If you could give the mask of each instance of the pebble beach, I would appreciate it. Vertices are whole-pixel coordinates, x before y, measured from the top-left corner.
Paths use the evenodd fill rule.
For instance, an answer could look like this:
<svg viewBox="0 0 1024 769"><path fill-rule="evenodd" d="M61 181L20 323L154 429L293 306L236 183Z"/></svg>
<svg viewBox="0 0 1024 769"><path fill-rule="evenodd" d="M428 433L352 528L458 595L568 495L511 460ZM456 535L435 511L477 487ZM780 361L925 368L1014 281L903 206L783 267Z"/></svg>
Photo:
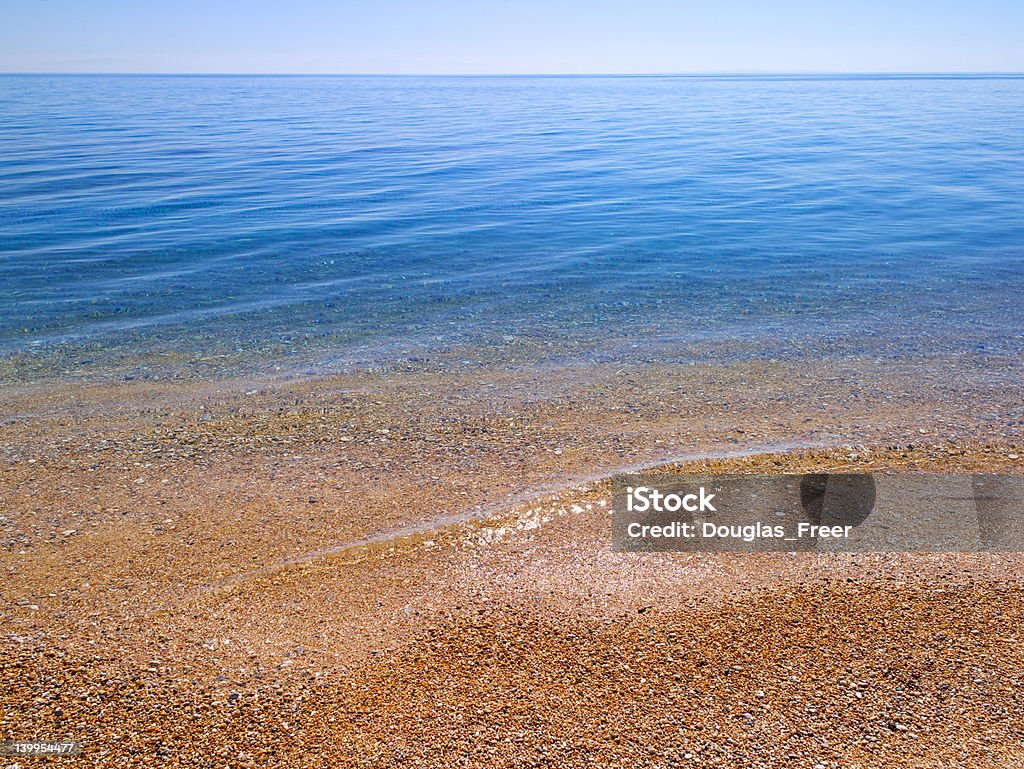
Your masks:
<svg viewBox="0 0 1024 769"><path fill-rule="evenodd" d="M990 383L991 359L975 370L958 360L958 377L934 374L935 365L873 368L863 360L720 366L448 371L404 370L286 381L11 385L0 420L2 561L0 738L81 740L81 757L48 759L86 766L502 766L515 767L650 766L1007 766L1023 760L1020 554L644 554L611 552L609 475L624 469L659 468L667 472L1022 472L1020 394Z"/></svg>

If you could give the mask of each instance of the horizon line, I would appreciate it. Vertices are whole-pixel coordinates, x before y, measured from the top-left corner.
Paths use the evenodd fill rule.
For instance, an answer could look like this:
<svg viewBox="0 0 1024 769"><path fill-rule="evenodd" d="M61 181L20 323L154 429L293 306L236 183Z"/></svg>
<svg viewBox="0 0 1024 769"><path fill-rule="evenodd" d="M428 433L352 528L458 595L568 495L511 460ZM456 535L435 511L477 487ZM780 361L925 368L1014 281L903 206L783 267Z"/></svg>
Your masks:
<svg viewBox="0 0 1024 769"><path fill-rule="evenodd" d="M612 77L622 78L667 77L693 78L708 77L898 77L910 78L973 77L1024 77L1024 70L923 70L919 71L879 70L764 70L653 72L582 72L522 73L398 72L226 72L98 71L41 71L0 71L0 76L112 76L135 77L366 77L430 77L535 78Z"/></svg>

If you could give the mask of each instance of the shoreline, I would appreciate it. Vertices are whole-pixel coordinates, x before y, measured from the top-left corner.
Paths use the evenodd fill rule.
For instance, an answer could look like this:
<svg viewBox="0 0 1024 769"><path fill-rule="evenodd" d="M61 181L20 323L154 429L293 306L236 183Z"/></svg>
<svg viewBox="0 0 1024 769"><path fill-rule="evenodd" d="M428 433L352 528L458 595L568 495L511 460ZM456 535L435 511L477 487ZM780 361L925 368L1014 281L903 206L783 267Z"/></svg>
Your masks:
<svg viewBox="0 0 1024 769"><path fill-rule="evenodd" d="M790 77L337 79L0 79L8 110L0 132L18 152L3 163L0 359L0 749L0 769L26 769L20 756L63 744L83 767L431 769L923 769L1024 767L1024 277L1024 75L850 77L840 74ZM399 20L385 8L348 13L319 9L185 9L116 19L25 10L26 57L95 37L84 54L134 53L165 62L337 58L371 63L380 52L430 70L459 49L478 61L523 58L533 41L537 61L620 57L650 36L654 58L933 58L1014 52L970 13L882 14L751 10L738 25L709 11L511 7L494 17L438 7Z"/></svg>
<svg viewBox="0 0 1024 769"><path fill-rule="evenodd" d="M624 469L766 472L939 470L1024 472L1024 438L1013 393L958 385L953 398L943 382L908 382L900 370L848 382L832 368L805 363L634 369L550 373L543 379L521 372L388 376L371 374L278 384L44 390L6 403L0 425L0 480L14 492L3 501L0 618L4 622L0 737L85 737L84 765L300 765L321 760L344 766L443 765L447 755L473 756L476 743L494 748L493 766L548 765L550 729L569 730L577 752L559 759L564 766L587 766L586 756L661 766L641 750L646 728L612 730L574 714L572 703L550 700L566 675L581 702L611 692L603 682L624 676L615 648L643 658L672 632L699 646L711 638L741 656L761 641L728 627L724 606L766 617L796 599L833 615L855 595L898 626L937 598L928 579L956 591L938 617L914 621L950 626L989 589L1006 617L1018 612L1023 554L664 555L611 553L607 478ZM647 724L654 699L615 688L616 703ZM572 672L586 638L598 644L592 686ZM537 694L511 722L501 715L520 708L501 680L518 680ZM720 697L703 705L709 714L731 702L751 713L747 698L718 682ZM422 699L435 698L458 722L433 722ZM528 762L499 746L521 731ZM882 679L868 678L885 702L898 694ZM976 409L964 416L959 401L973 396ZM725 751L720 760L742 765L742 755ZM480 716L478 702L495 703Z"/></svg>

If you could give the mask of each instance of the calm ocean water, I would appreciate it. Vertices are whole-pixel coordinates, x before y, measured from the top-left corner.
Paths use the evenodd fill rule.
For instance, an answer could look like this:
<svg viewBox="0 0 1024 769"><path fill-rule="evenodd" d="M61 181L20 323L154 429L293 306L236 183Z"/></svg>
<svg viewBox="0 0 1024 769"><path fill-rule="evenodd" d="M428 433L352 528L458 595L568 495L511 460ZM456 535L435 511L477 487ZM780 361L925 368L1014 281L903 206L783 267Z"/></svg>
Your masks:
<svg viewBox="0 0 1024 769"><path fill-rule="evenodd" d="M188 376L244 370L324 371L405 361L574 361L825 354L1016 354L1024 334L1024 79L1013 77L669 77L494 78L5 76L0 78L0 350L6 376Z"/></svg>

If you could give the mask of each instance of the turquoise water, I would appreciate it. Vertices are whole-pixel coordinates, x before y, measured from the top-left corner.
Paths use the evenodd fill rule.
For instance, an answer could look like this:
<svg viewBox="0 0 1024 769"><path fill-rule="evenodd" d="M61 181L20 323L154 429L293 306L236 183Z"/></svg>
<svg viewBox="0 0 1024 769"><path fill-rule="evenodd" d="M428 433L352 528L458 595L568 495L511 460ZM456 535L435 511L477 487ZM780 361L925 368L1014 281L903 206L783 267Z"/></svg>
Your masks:
<svg viewBox="0 0 1024 769"><path fill-rule="evenodd" d="M11 374L202 376L215 368L319 372L393 363L512 361L684 360L709 356L1014 354L1021 349L1024 295L1024 77L247 77L5 76L0 78L0 350Z"/></svg>

